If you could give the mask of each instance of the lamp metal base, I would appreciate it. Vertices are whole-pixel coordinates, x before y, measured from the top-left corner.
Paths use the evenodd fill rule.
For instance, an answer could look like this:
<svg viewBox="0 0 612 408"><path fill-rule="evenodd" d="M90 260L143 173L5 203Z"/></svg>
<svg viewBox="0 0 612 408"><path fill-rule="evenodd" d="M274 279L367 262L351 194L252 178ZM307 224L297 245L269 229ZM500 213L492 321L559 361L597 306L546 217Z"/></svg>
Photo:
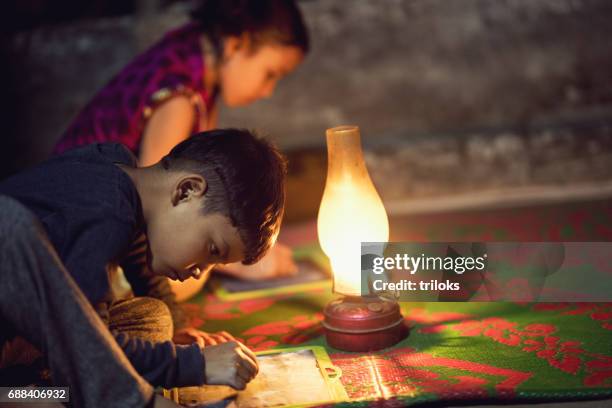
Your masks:
<svg viewBox="0 0 612 408"><path fill-rule="evenodd" d="M328 344L333 347L341 350L358 352L359 351L374 351L389 347L397 343L406 337L409 331L402 316L397 302L376 296L345 296L331 302L325 307L323 324Z"/></svg>

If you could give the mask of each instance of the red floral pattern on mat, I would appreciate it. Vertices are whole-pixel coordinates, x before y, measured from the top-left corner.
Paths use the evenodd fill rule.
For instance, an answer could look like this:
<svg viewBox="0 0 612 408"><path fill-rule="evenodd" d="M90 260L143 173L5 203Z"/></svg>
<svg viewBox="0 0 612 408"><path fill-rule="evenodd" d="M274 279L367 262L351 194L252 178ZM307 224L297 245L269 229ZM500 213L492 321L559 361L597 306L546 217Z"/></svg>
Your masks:
<svg viewBox="0 0 612 408"><path fill-rule="evenodd" d="M592 387L597 386L612 386L612 357L606 356L599 356L599 359L587 362L586 367L590 373L584 380L584 385Z"/></svg>
<svg viewBox="0 0 612 408"><path fill-rule="evenodd" d="M409 326L420 325L427 325L418 329L418 332L424 334L433 333L437 333L445 329L446 325L441 323L448 323L452 321L461 321L472 317L471 315L462 313L441 311L442 312L434 312L428 311L424 308L411 308L404 312L405 320Z"/></svg>
<svg viewBox="0 0 612 408"><path fill-rule="evenodd" d="M493 386L499 395L511 397L519 385L531 377L531 373L451 358L437 357L426 353L416 352L413 348L405 347L386 351L362 355L338 353L330 356L334 364L343 370L341 380L348 394L351 399L388 399L399 396L414 396L426 393L436 394L440 398L467 398L486 397L488 393L487 388Z"/></svg>
<svg viewBox="0 0 612 408"><path fill-rule="evenodd" d="M547 361L549 365L567 373L576 375L581 369L585 369L586 376L583 381L586 386L601 386L612 379L612 357L588 352L583 349L581 341L563 341L557 336L553 336L557 329L553 324L528 324L521 329L517 327L517 323L511 322L501 318L492 317L479 320L471 320L451 325L451 328L465 336L486 336L499 343L514 347L518 347L527 352L535 352L536 356Z"/></svg>
<svg viewBox="0 0 612 408"><path fill-rule="evenodd" d="M300 344L317 337L323 335L323 329L320 323L323 318L322 313L316 313L313 315L301 315L295 316L288 320L267 323L250 328L242 333L242 337L245 339L246 345L256 351L268 349L280 344L292 346Z"/></svg>
<svg viewBox="0 0 612 408"><path fill-rule="evenodd" d="M612 330L612 303L566 303L541 303L533 306L533 311L559 311L563 315L588 315L591 319L602 322L601 327L608 330Z"/></svg>
<svg viewBox="0 0 612 408"><path fill-rule="evenodd" d="M188 303L184 303L179 305L184 313L186 319L185 324L186 327L193 327L197 328L202 326L205 322L203 315L202 306L198 304Z"/></svg>
<svg viewBox="0 0 612 408"><path fill-rule="evenodd" d="M426 324L433 324L452 321L455 320L462 320L473 317L469 314L444 311L428 311L424 308L409 308L405 314L405 320L411 323Z"/></svg>
<svg viewBox="0 0 612 408"><path fill-rule="evenodd" d="M213 296L207 296L203 307L203 311L207 319L218 320L228 320L238 318L258 312L260 312L272 306L278 299L270 297L268 298L262 298L250 299L239 301L222 301Z"/></svg>

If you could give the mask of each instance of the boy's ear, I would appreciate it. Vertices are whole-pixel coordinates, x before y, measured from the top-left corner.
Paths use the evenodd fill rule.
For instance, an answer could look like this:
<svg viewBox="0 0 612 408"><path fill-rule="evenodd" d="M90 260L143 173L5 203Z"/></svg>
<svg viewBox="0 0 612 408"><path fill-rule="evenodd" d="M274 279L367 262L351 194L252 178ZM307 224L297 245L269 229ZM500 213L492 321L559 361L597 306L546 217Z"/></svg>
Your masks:
<svg viewBox="0 0 612 408"><path fill-rule="evenodd" d="M182 177L176 184L172 192L171 202L175 206L182 202L186 202L194 198L201 198L206 192L207 188L207 184L204 178L199 175L187 175L189 176Z"/></svg>

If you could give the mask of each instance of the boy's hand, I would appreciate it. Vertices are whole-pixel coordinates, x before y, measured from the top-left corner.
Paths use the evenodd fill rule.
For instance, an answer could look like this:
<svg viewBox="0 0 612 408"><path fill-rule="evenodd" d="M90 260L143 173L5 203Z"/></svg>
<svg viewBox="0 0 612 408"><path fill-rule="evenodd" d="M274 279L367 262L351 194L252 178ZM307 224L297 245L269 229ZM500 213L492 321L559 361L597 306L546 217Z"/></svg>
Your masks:
<svg viewBox="0 0 612 408"><path fill-rule="evenodd" d="M196 342L202 347L211 346L236 340L232 335L225 331L214 333L209 333L190 327L177 330L174 335L173 342L177 344L190 344Z"/></svg>
<svg viewBox="0 0 612 408"><path fill-rule="evenodd" d="M202 348L205 361L205 380L207 385L227 385L239 390L243 390L248 382L252 380L258 372L258 366L256 357L253 352L241 343L235 341L232 341L218 345Z"/></svg>
<svg viewBox="0 0 612 408"><path fill-rule="evenodd" d="M252 265L244 265L240 263L235 263L224 265L220 265L216 268L228 274L244 280L261 280L291 276L296 274L298 270L297 266L293 259L291 248L277 242L260 261Z"/></svg>

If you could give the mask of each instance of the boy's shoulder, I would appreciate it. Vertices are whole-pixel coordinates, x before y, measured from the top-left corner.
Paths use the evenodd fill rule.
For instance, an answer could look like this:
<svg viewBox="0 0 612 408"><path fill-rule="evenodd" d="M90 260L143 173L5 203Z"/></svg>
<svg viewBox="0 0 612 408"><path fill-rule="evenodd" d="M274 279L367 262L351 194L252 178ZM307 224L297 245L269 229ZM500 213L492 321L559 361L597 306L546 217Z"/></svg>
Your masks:
<svg viewBox="0 0 612 408"><path fill-rule="evenodd" d="M40 217L60 212L66 217L73 218L80 214L98 212L110 212L120 218L126 217L134 220L140 210L140 197L130 178L117 164L133 167L137 166L137 159L126 147L118 143L97 143L69 151L54 157L36 166L0 182L0 194L14 197Z"/></svg>
<svg viewBox="0 0 612 408"><path fill-rule="evenodd" d="M137 167L137 160L133 153L124 145L120 143L111 142L109 143L96 143L70 150L51 159L46 162L42 163L42 167L47 163L50 165L75 162L83 164L100 165L107 165L115 163L123 164L133 167Z"/></svg>

